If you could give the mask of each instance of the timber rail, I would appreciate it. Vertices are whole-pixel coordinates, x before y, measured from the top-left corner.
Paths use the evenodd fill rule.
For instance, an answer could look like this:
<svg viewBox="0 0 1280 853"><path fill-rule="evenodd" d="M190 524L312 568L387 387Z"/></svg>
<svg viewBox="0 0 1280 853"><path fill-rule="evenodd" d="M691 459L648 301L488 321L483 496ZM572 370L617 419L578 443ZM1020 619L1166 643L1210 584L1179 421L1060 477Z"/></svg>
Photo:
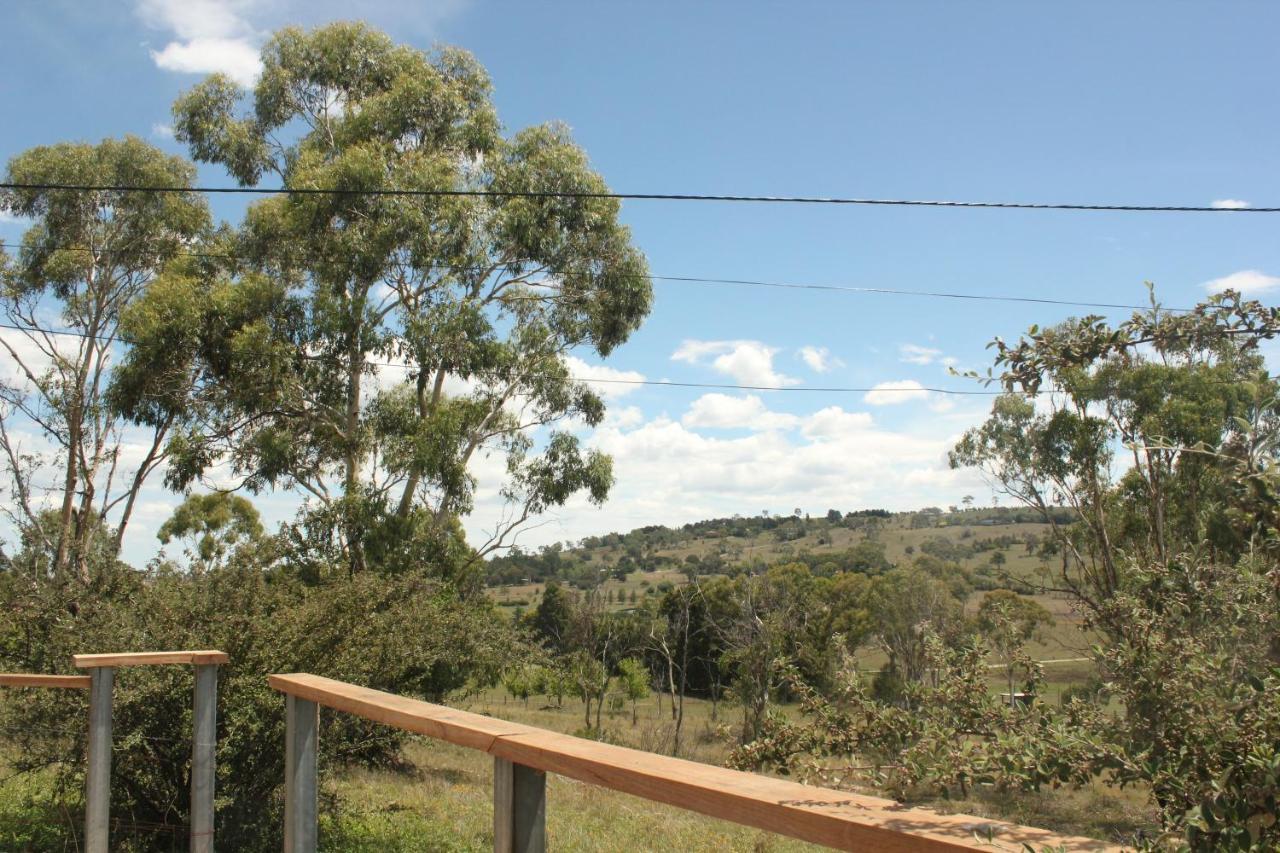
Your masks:
<svg viewBox="0 0 1280 853"><path fill-rule="evenodd" d="M270 687L285 694L287 711L285 853L313 853L317 848L317 796L318 708L324 706L400 729L488 753L494 757L494 845L496 853L540 853L545 849L546 773L555 773L591 784L809 842L845 850L892 853L976 850L1095 851L1120 849L1099 841L965 815L947 815L907 807L890 800L827 789L602 743L433 704L310 674L269 675Z"/></svg>

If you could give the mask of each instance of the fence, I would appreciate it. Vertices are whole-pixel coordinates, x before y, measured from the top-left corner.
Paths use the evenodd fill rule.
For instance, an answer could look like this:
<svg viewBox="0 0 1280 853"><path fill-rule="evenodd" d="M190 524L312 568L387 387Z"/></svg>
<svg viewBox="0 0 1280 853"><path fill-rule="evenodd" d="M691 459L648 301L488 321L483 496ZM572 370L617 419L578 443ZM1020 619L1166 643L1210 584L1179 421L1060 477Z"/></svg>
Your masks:
<svg viewBox="0 0 1280 853"><path fill-rule="evenodd" d="M911 851L1010 850L1098 851L1116 849L1102 842L964 815L945 815L909 808L889 800L816 787L601 743L416 700L309 674L269 675L269 685L287 697L285 853L313 853L318 847L318 787L319 707L326 707L486 753L493 757L494 850L498 853L540 853L546 849L546 773L555 773L583 782L809 842L840 849L890 853ZM89 671L88 676L0 674L0 687L84 689L90 690L84 850L105 853L109 848L109 825L112 695L116 667L187 663L195 668L194 722L191 781L191 851L213 853L217 667L229 661L220 651L183 651L74 656L75 667Z"/></svg>
<svg viewBox="0 0 1280 853"><path fill-rule="evenodd" d="M317 793L318 709L323 706L492 755L494 759L494 848L497 853L540 853L546 848L546 773L555 773L591 784L806 841L840 849L898 853L909 851L1008 850L1115 850L1100 841L1054 834L1043 830L962 815L943 815L906 807L890 800L825 789L592 741L420 701L309 674L270 675L269 685L287 696L285 853L313 853L317 848Z"/></svg>

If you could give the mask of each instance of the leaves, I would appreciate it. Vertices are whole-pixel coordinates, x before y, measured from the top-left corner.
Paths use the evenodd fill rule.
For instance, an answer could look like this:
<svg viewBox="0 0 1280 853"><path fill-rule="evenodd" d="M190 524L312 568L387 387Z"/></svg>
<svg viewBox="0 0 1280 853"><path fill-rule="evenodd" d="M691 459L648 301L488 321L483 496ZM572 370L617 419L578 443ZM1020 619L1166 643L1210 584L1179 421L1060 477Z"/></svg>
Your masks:
<svg viewBox="0 0 1280 853"><path fill-rule="evenodd" d="M608 457L580 451L576 437L551 429L567 417L598 425L605 411L600 397L569 377L564 356L579 350L608 355L640 325L652 302L645 261L618 220L617 200L563 196L507 197L508 192L603 193L608 188L561 125L541 125L502 139L485 72L471 55L451 48L427 54L401 45L363 24L333 24L313 30L282 29L263 48L263 76L251 94L215 74L175 102L175 130L198 160L221 164L246 186L274 171L287 186L338 190L267 198L253 205L238 233L227 238L238 258L185 283L159 289L145 312L158 319L180 289L189 291L193 337L172 368L199 376L201 393L183 408L182 461L170 480L182 484L225 459L250 488L299 487L309 492L313 510L338 524L343 560L353 572L371 565L362 540L372 528L413 538L472 509L472 462L491 451L505 456L510 519L479 552L497 550L525 520L582 492L601 503L613 481ZM304 545L316 524L301 519L296 540ZM140 376L151 349L125 368ZM386 189L426 191L440 195L382 195ZM490 197L449 194L462 188L493 191ZM140 312L137 325L161 329ZM146 405L134 405L132 414L149 417Z"/></svg>

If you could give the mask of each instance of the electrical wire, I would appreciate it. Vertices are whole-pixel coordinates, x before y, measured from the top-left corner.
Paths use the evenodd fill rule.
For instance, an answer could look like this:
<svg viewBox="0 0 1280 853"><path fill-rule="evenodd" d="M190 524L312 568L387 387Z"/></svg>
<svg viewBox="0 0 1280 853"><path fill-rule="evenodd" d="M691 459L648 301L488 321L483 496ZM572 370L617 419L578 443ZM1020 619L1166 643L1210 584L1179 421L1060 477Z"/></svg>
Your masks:
<svg viewBox="0 0 1280 853"><path fill-rule="evenodd" d="M763 288L878 295L887 295L958 300L1052 305L1056 306L1140 311L1149 310L1151 306L1120 303L1092 302L1041 297L998 295L888 288L884 287L771 281L766 280L647 274L630 276L625 273L622 277L640 278L655 282L682 283L717 286L741 286ZM245 255L239 253L174 251L171 255L185 257L236 259L246 259ZM94 250L77 246L50 246L46 250L111 255L113 250ZM486 272L489 267L452 267L448 265L435 265L425 268L459 272ZM1161 310L1177 313L1186 313L1192 309L1161 306ZM21 244L0 241L0 248L22 248ZM536 283L532 286L548 286Z"/></svg>
<svg viewBox="0 0 1280 853"><path fill-rule="evenodd" d="M715 383L682 382L666 380L612 379L592 377L569 377L572 381L590 384L614 384L752 391L830 393L869 393L873 392L908 393L932 393L961 396L997 396L1008 393L1004 391L947 389L921 386L898 386L854 387L780 386ZM0 322L0 329L8 329L26 332L65 336L87 339L91 335L71 329L62 330ZM365 366L398 368L408 370L413 369L413 365L393 362L367 361ZM1052 392L1043 391L1038 393L1043 394Z"/></svg>
<svg viewBox="0 0 1280 853"><path fill-rule="evenodd" d="M238 194L273 195L339 195L429 197L547 198L794 204L823 205L927 207L942 208L1133 212L1219 213L1280 213L1280 207L1226 207L1178 205L979 201L805 196L734 195L722 194L597 192L565 190L527 191L468 189L421 189L403 188L347 189L327 187L280 187L148 186L121 184L89 184L1 182L0 189L36 191Z"/></svg>

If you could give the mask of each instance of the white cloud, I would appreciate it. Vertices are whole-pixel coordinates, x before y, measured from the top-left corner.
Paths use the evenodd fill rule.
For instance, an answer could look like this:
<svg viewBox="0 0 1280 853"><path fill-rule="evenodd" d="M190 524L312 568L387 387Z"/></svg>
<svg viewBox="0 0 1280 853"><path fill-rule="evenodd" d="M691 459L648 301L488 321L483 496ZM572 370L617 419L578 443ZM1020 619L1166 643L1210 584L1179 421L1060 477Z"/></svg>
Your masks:
<svg viewBox="0 0 1280 853"><path fill-rule="evenodd" d="M928 393L919 382L912 380L898 380L878 383L864 397L864 401L869 404L878 406L902 404L914 400L924 399L928 397Z"/></svg>
<svg viewBox="0 0 1280 853"><path fill-rule="evenodd" d="M644 413L638 406L627 406L620 408L611 408L607 410L604 424L609 427L615 428L620 430L634 428L644 422Z"/></svg>
<svg viewBox="0 0 1280 853"><path fill-rule="evenodd" d="M686 414L680 419L685 428L746 429L754 431L764 431L795 428L801 420L794 415L769 411L759 397L754 395L740 397L710 392L695 400Z"/></svg>
<svg viewBox="0 0 1280 853"><path fill-rule="evenodd" d="M806 419L802 432L805 437L814 440L835 439L872 428L874 421L871 414L863 412L848 412L837 406L830 406L815 413Z"/></svg>
<svg viewBox="0 0 1280 853"><path fill-rule="evenodd" d="M166 123L160 122L152 123L151 134L153 138L169 140L174 139L174 130L172 126Z"/></svg>
<svg viewBox="0 0 1280 853"><path fill-rule="evenodd" d="M530 532L524 543L536 544L656 523L674 524L743 512L757 512L763 507L798 507L818 515L833 507L845 510L869 507L910 509L931 504L953 503L982 485L976 472L950 470L945 457L964 425L929 421L926 433L899 433L877 428L869 415L832 406L801 418L798 432L764 431L737 436L702 435L684 422L659 416L628 432L604 426L589 439L590 444L613 456L617 487L604 509L596 510L576 497L545 527ZM477 517L466 524L477 531L482 525Z"/></svg>
<svg viewBox="0 0 1280 853"><path fill-rule="evenodd" d="M245 87L253 84L261 71L261 65L257 49L246 41L238 39L196 39L185 42L170 42L162 50L150 52L158 68L183 73L202 74L221 72Z"/></svg>
<svg viewBox="0 0 1280 853"><path fill-rule="evenodd" d="M601 397L608 399L621 397L632 393L642 387L639 383L645 381L645 374L635 371L621 370L603 365L592 365L574 356L566 356L565 362L569 370L570 375L579 380L597 380L591 384L593 388Z"/></svg>
<svg viewBox="0 0 1280 853"><path fill-rule="evenodd" d="M1216 209L1247 209L1251 207L1250 203L1246 201L1237 199L1221 199L1212 201L1211 206Z"/></svg>
<svg viewBox="0 0 1280 853"><path fill-rule="evenodd" d="M844 366L844 362L832 355L826 347L804 346L799 350L798 355L810 369L817 373L825 373L835 368Z"/></svg>
<svg viewBox="0 0 1280 853"><path fill-rule="evenodd" d="M753 340L713 341L685 340L671 356L672 360L698 365L708 364L717 371L734 378L739 384L761 386L780 386L797 384L801 381L774 370L773 359L780 349Z"/></svg>
<svg viewBox="0 0 1280 853"><path fill-rule="evenodd" d="M1213 293L1219 292L1229 289L1235 290L1245 295L1257 294L1271 291L1280 285L1280 276L1269 275L1257 270L1243 270L1207 282L1203 285L1206 290Z"/></svg>
<svg viewBox="0 0 1280 853"><path fill-rule="evenodd" d="M135 10L144 23L155 29L171 31L178 37L157 51L151 51L152 60L162 69L185 73L224 73L243 86L251 86L261 72L258 45L263 38L243 16L253 5L249 0L141 0Z"/></svg>
<svg viewBox="0 0 1280 853"><path fill-rule="evenodd" d="M922 365L927 365L942 357L942 350L911 344L904 344L899 347L900 360L907 363Z"/></svg>
<svg viewBox="0 0 1280 853"><path fill-rule="evenodd" d="M0 348L0 382L24 390L30 390L30 383L22 365L39 377L53 364L51 357L30 337L18 329L0 328L0 338L5 343ZM75 339L69 337L64 339L52 338L52 345L56 351L69 357L75 352L71 344Z"/></svg>

